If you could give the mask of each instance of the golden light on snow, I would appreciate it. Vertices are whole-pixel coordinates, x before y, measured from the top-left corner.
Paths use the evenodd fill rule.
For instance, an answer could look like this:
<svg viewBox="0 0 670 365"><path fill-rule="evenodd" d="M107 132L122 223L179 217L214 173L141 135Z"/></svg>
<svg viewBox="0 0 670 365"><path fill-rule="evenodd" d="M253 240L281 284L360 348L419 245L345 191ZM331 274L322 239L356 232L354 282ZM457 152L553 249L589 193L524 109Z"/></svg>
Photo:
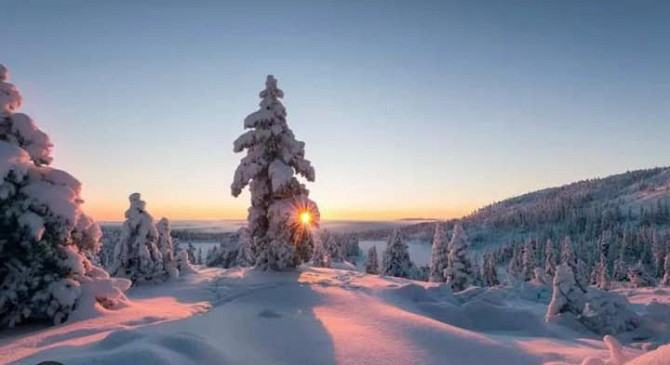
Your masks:
<svg viewBox="0 0 670 365"><path fill-rule="evenodd" d="M307 225L311 223L312 221L312 216L310 212L308 211L304 211L299 214L299 219L302 224Z"/></svg>

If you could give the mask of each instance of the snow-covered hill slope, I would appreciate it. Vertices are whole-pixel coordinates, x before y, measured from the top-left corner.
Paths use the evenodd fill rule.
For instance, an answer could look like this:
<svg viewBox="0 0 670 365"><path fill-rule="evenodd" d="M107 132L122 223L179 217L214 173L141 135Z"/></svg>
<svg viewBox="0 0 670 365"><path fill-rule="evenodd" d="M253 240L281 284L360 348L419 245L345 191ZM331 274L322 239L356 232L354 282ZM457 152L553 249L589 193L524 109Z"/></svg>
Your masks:
<svg viewBox="0 0 670 365"><path fill-rule="evenodd" d="M98 317L44 329L22 329L2 333L0 340L0 363L33 364L46 360L56 360L66 364L414 364L524 364L559 363L578 364L588 355L597 360L609 357L605 345L599 339L544 323L543 317L546 307L547 288L532 288L514 292L503 289L473 289L454 295L446 286L369 275L344 270L303 268L294 273L269 273L239 269L206 269L186 279L161 285L135 288L129 293L134 302L130 307ZM643 351L628 347L623 352L630 359ZM641 301L638 310L646 307Z"/></svg>

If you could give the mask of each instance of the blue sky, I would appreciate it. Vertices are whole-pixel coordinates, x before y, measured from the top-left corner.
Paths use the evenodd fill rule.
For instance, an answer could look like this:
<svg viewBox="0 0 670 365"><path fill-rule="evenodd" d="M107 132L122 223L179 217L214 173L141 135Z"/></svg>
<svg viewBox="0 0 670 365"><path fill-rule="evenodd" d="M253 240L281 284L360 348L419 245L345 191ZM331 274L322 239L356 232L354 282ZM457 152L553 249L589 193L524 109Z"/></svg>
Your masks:
<svg viewBox="0 0 670 365"><path fill-rule="evenodd" d="M234 169L241 156L232 153L232 142L242 131L242 118L256 110L265 75L273 73L284 91L290 126L307 147L307 156L316 167L317 181L309 186L326 219L383 219L413 216L454 217L493 201L540 188L642 168L669 165L670 112L670 1L273 1L3 1L2 62L12 71L12 80L25 96L22 111L32 116L55 142L55 166L69 171L84 183L85 209L99 219L121 219L130 192L141 191L154 215L178 218L244 218L249 196L233 199L228 192Z"/></svg>

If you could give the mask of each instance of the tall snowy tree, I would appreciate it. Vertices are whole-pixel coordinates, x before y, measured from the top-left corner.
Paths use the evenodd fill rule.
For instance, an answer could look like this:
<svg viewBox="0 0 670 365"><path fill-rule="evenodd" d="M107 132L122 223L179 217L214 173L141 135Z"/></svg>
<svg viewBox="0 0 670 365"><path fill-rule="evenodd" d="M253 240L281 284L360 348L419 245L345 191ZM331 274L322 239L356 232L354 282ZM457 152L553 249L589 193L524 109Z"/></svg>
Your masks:
<svg viewBox="0 0 670 365"><path fill-rule="evenodd" d="M522 281L522 269L523 265L522 252L520 245L515 245L512 250L512 255L506 269L506 280L508 284L515 284L520 281Z"/></svg>
<svg viewBox="0 0 670 365"><path fill-rule="evenodd" d="M0 64L0 212L0 311L0 327L13 326L25 320L50 320L56 323L63 322L74 310L95 311L96 304L109 309L117 306L126 300L123 292L131 285L127 280L111 279L106 271L90 261L100 250L101 231L97 224L81 210L81 183L66 172L47 166L52 162L51 151L53 146L48 136L38 128L29 116L16 112L23 100L16 86L7 82L10 73Z"/></svg>
<svg viewBox="0 0 670 365"><path fill-rule="evenodd" d="M164 267L163 258L158 246L158 232L154 224L153 219L146 209L146 204L139 193L134 193L129 196L130 206L125 213L126 220L123 224L120 238L115 247L110 271L113 275L127 278L136 283L164 281L169 276L168 272Z"/></svg>
<svg viewBox="0 0 670 365"><path fill-rule="evenodd" d="M610 285L607 264L607 260L604 253L601 252L600 258L597 264L594 268L593 273L593 278L592 282L601 290L608 290Z"/></svg>
<svg viewBox="0 0 670 365"><path fill-rule="evenodd" d="M403 241L400 231L396 228L388 239L387 246L383 254L380 272L382 275L389 276L408 278L412 275L412 265L408 251L408 246Z"/></svg>
<svg viewBox="0 0 670 365"><path fill-rule="evenodd" d="M448 242L444 228L443 223L439 222L436 222L435 227L435 231L432 244L431 260L430 267L429 282L443 282L447 280L444 276L444 271L447 267L448 259Z"/></svg>
<svg viewBox="0 0 670 365"><path fill-rule="evenodd" d="M454 227L452 238L449 244L448 267L445 271L446 282L450 284L455 291L461 291L468 287L468 285L472 283L473 269L473 265L469 255L469 243L466 235L461 225L459 224Z"/></svg>
<svg viewBox="0 0 670 365"><path fill-rule="evenodd" d="M376 246L373 245L368 251L368 252L365 271L369 274L379 274L379 266L378 257L377 253Z"/></svg>
<svg viewBox="0 0 670 365"><path fill-rule="evenodd" d="M494 256L492 252L488 251L484 254L484 258L482 268L482 275L483 284L490 287L495 286L500 284L497 274L496 265L496 261Z"/></svg>
<svg viewBox="0 0 670 365"><path fill-rule="evenodd" d="M286 121L287 112L280 100L284 95L282 90L277 87L277 80L270 74L266 81L266 87L259 95L261 99L259 110L246 117L244 127L249 130L240 136L234 143L234 152L248 152L237 167L231 189L232 196L238 197L248 184L251 194L251 206L248 212L248 227L254 242L254 255L256 259L256 266L264 270L283 270L295 267L301 263L302 257L298 254L300 246L305 245L311 242L310 226L319 224L319 214L317 205L308 198L309 192L304 185L300 183L294 175L298 174L310 181L314 181L315 173L311 163L304 158L304 143L296 140Z"/></svg>

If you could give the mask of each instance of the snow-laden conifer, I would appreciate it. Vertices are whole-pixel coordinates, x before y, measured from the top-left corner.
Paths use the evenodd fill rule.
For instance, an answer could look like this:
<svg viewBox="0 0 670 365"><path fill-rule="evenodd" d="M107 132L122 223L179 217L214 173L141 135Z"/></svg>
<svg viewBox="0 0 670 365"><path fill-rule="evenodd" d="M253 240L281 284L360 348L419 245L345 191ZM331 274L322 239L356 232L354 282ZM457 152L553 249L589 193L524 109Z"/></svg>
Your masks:
<svg viewBox="0 0 670 365"><path fill-rule="evenodd" d="M661 285L670 286L670 253L669 253L665 256L663 268L664 266L664 273L661 281Z"/></svg>
<svg viewBox="0 0 670 365"><path fill-rule="evenodd" d="M412 275L412 265L408 251L408 246L403 241L400 230L396 228L388 239L387 246L383 253L382 262L380 272L382 275L408 278Z"/></svg>
<svg viewBox="0 0 670 365"><path fill-rule="evenodd" d="M163 261L163 267L170 278L179 278L179 272L176 261L173 242L171 235L171 229L169 220L163 216L156 224L156 230L158 235L157 246L161 254Z"/></svg>
<svg viewBox="0 0 670 365"><path fill-rule="evenodd" d="M332 267L332 263L329 251L325 248L322 240L323 236L315 237L314 242L314 247L311 259L310 260L312 266L317 267L323 267L328 268Z"/></svg>
<svg viewBox="0 0 670 365"><path fill-rule="evenodd" d="M135 283L164 281L168 276L168 272L164 266L162 254L158 246L158 232L154 224L153 219L146 209L146 204L139 193L134 193L129 196L130 206L125 213L125 220L122 227L121 235L114 249L113 260L110 271L113 275L130 279Z"/></svg>
<svg viewBox="0 0 670 365"><path fill-rule="evenodd" d="M282 90L277 87L277 81L271 74L266 81L266 87L260 94L260 109L245 118L244 127L249 130L241 135L234 143L234 152L246 151L246 155L237 167L231 189L232 195L237 197L247 185L251 194L251 206L248 212L248 227L253 238L256 266L264 270L282 270L295 267L300 264L303 258L298 254L300 246L311 243L311 236L307 226L319 224L319 214L317 205L308 198L309 192L293 175L301 175L309 181L314 181L315 173L311 163L304 158L304 143L296 140L286 121L287 113L280 100L284 95Z"/></svg>
<svg viewBox="0 0 670 365"><path fill-rule="evenodd" d="M534 277L534 271L537 265L536 258L536 241L530 237L526 242L523 247L522 262L522 276L524 281L531 281Z"/></svg>
<svg viewBox="0 0 670 365"><path fill-rule="evenodd" d="M127 280L110 278L108 273L90 261L100 250L101 231L97 224L81 210L81 183L68 173L48 166L52 161L51 152L52 144L48 136L37 127L32 119L24 114L16 113L22 102L18 89L8 82L9 72L5 67L0 65L0 209L0 317L0 327L15 325L25 320L50 320L59 324L76 310L84 312L95 311L98 306L109 308L121 305L126 299L122 292L131 285Z"/></svg>
<svg viewBox="0 0 670 365"><path fill-rule="evenodd" d="M459 291L465 289L472 283L473 271L473 265L469 253L469 244L467 236L461 225L457 224L454 228L452 238L449 244L448 267L445 271L446 282L450 284L455 291Z"/></svg>
<svg viewBox="0 0 670 365"><path fill-rule="evenodd" d="M585 293L576 283L574 272L566 263L562 263L557 268L553 281L553 292L551 301L548 307L547 315L547 320L551 320L565 313L570 313L576 316L580 316L584 310L585 302Z"/></svg>
<svg viewBox="0 0 670 365"><path fill-rule="evenodd" d="M545 245L545 259L544 263L545 267L545 273L548 278L553 278L556 270L556 257L554 245L552 241L548 239Z"/></svg>
<svg viewBox="0 0 670 365"><path fill-rule="evenodd" d="M443 223L439 222L436 222L432 245L431 256L429 280L431 282L445 282L444 271L447 267L448 261L448 240L445 232Z"/></svg>
<svg viewBox="0 0 670 365"><path fill-rule="evenodd" d="M484 255L483 265L482 266L482 275L483 284L490 287L495 286L500 284L497 274L496 265L496 261L494 256L492 252L488 251Z"/></svg>
<svg viewBox="0 0 670 365"><path fill-rule="evenodd" d="M379 274L379 267L378 256L376 248L377 247L373 245L368 251L365 271L369 274Z"/></svg>
<svg viewBox="0 0 670 365"><path fill-rule="evenodd" d="M249 267L254 265L255 261L253 256L252 245L252 238L249 230L245 227L239 229L238 234L238 248L237 255L235 261L237 266L242 267Z"/></svg>

